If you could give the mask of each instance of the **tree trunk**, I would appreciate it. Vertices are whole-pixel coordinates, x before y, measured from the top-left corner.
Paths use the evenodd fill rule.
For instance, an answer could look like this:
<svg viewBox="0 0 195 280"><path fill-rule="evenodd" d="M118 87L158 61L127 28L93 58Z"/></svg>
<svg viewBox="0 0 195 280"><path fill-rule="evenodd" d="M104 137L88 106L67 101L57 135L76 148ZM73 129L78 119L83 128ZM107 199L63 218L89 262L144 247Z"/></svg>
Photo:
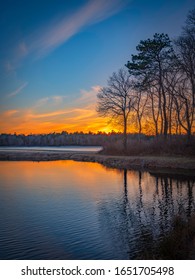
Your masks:
<svg viewBox="0 0 195 280"><path fill-rule="evenodd" d="M123 148L125 155L127 151L127 120L125 116L124 117L124 123L123 138Z"/></svg>
<svg viewBox="0 0 195 280"><path fill-rule="evenodd" d="M162 96L163 101L162 104L162 111L163 115L162 113L163 119L163 133L166 139L168 132L168 122L166 108L167 105L166 94L164 87L163 80L163 73L161 63L159 60L159 86L160 84L159 93L160 97Z"/></svg>
<svg viewBox="0 0 195 280"><path fill-rule="evenodd" d="M155 133L157 137L158 133L158 125L159 111L158 112L156 118L155 115L154 100L153 94L152 96L151 94L151 99L152 111L152 115L155 128Z"/></svg>
<svg viewBox="0 0 195 280"><path fill-rule="evenodd" d="M141 117L138 117L138 121L139 129L139 136L142 132L142 126Z"/></svg>
<svg viewBox="0 0 195 280"><path fill-rule="evenodd" d="M164 89L162 89L163 103L163 133L165 137L167 137L168 131L168 122L166 108L166 96L164 92Z"/></svg>

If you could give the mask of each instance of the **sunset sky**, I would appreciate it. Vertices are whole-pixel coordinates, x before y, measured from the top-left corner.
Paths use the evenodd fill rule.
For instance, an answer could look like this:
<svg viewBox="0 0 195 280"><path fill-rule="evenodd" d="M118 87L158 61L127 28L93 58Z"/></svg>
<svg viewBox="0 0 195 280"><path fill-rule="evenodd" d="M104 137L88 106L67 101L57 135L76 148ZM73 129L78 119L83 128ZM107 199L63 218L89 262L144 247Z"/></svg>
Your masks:
<svg viewBox="0 0 195 280"><path fill-rule="evenodd" d="M0 32L1 36L0 55L0 133L45 133L66 131L70 132L77 131L108 131L112 128L105 119L98 117L95 110L97 93L100 87L105 86L109 76L125 64L130 58L131 54L136 53L135 49L140 40L150 38L156 33L168 33L172 39L181 33L181 28L185 21L188 11L194 8L194 0L78 0L7 0L1 1Z"/></svg>

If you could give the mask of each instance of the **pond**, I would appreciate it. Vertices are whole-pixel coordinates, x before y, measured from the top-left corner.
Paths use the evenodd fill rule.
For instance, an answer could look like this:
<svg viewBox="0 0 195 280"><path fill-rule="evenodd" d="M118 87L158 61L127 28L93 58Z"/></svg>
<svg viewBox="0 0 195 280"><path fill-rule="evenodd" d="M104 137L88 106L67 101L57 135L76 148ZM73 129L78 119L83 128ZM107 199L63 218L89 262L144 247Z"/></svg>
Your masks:
<svg viewBox="0 0 195 280"><path fill-rule="evenodd" d="M133 259L140 258L143 249L150 245L150 237L157 241L170 230L172 218L177 215L184 215L189 218L195 212L194 193L194 178L160 175L128 170L109 169L97 163L76 162L67 160L67 161L33 162L14 162L8 161L0 162L0 259Z"/></svg>

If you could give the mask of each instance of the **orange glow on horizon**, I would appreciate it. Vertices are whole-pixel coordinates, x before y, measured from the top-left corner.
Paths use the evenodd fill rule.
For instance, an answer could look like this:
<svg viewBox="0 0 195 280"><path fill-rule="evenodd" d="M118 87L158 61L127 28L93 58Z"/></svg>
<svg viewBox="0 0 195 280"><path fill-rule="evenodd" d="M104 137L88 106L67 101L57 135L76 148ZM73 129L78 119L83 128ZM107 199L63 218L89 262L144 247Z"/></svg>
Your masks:
<svg viewBox="0 0 195 280"><path fill-rule="evenodd" d="M106 119L97 118L96 119L92 119L87 121L80 121L73 123L69 123L65 124L61 123L63 121L59 121L59 123L55 122L54 123L47 121L39 122L41 121L31 120L25 120L25 121L21 123L17 123L13 121L7 122L2 123L2 121L0 121L0 125L1 129L0 133L17 134L22 134L26 135L33 134L47 134L57 132L55 133L60 133L64 131L66 131L69 133L79 132L88 133L89 131L93 133L97 133L99 131L106 133L108 133L112 131L112 130L116 130L112 125L108 125ZM117 131L119 130L118 128Z"/></svg>
<svg viewBox="0 0 195 280"><path fill-rule="evenodd" d="M49 133L66 131L70 133L77 132L81 132L87 133L90 131L96 133L99 131L107 133L115 129L112 124L108 124L108 120L98 116L95 110L92 106L90 106L86 108L79 108L67 110L58 110L46 113L37 113L30 110L11 110L5 111L0 114L0 126L1 130L0 133L17 134L22 134L26 135L31 134L45 134Z"/></svg>
<svg viewBox="0 0 195 280"><path fill-rule="evenodd" d="M46 134L55 132L60 134L63 130L69 132L67 133L80 132L88 133L89 131L96 133L99 131L107 133L117 129L114 125L108 122L108 119L99 117L96 108L97 101L96 96L100 86L94 86L88 91L81 90L79 97L68 103L66 103L66 99L62 96L55 96L43 98L38 100L28 108L16 108L4 111L0 113L0 133L17 134L22 134L26 135L31 134ZM118 130L120 130L120 126Z"/></svg>
<svg viewBox="0 0 195 280"><path fill-rule="evenodd" d="M123 127L118 122L118 120L114 120L110 123L108 118L99 117L96 110L97 100L97 94L101 86L93 86L89 91L81 90L79 96L67 102L67 98L64 96L50 96L39 99L29 107L23 108L14 108L0 112L0 133L15 134L13 133L26 135L33 134L39 134L60 133L66 130L68 133L81 132L86 133L91 132L93 133L102 132L107 134L113 131L118 132L123 132ZM143 133L150 134L154 134L154 125L148 121L142 124L143 129ZM138 130L135 123L132 123L130 117L128 127L128 132L132 133L136 133Z"/></svg>
<svg viewBox="0 0 195 280"><path fill-rule="evenodd" d="M0 134L17 134L17 135L21 134L26 135L35 134L50 134L55 132L56 133L60 133L64 131L68 132L69 133L81 132L86 133L93 132L91 133L96 133L100 132L108 134L109 133L116 130L113 129L115 128L106 128L108 127L102 128L102 127L98 125L94 128L92 127L94 126L89 126L89 130L85 127L81 127L81 126L73 128L66 126L50 126L50 128L46 129L48 128L44 127L44 122L42 127L42 125L38 126L35 124L30 124L29 128L21 129L17 128L13 129L5 129L4 131L0 132ZM30 127L33 127L34 125L34 128L32 129ZM118 129L117 132L119 131Z"/></svg>
<svg viewBox="0 0 195 280"><path fill-rule="evenodd" d="M26 135L33 134L39 134L60 133L66 130L68 133L81 132L86 133L90 132L95 133L102 132L107 134L113 131L118 132L122 132L122 127L116 123L110 123L108 118L103 118L99 117L95 109L95 105L93 103L82 108L69 108L62 110L56 110L44 112L45 111L37 112L34 108L26 109L14 109L5 111L0 114L0 134L4 133L11 134L22 134ZM155 134L153 122L145 121L142 126L143 128L142 133L149 135L153 135ZM137 129L135 124L129 123L128 130L129 133L137 133Z"/></svg>

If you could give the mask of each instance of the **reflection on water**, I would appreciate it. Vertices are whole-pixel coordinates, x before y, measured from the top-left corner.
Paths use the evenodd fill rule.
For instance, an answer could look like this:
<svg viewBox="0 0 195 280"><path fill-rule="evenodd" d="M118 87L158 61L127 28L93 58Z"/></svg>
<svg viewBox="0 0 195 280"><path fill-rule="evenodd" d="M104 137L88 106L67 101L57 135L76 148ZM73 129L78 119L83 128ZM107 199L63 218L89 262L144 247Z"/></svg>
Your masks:
<svg viewBox="0 0 195 280"><path fill-rule="evenodd" d="M195 212L194 193L194 178L170 176L123 170L107 169L99 164L68 161L57 161L55 162L1 162L0 176L1 180L0 193L0 259L131 259L138 258L140 253L143 249L152 246L152 239L157 241L169 232L172 219L176 214L188 219Z"/></svg>

